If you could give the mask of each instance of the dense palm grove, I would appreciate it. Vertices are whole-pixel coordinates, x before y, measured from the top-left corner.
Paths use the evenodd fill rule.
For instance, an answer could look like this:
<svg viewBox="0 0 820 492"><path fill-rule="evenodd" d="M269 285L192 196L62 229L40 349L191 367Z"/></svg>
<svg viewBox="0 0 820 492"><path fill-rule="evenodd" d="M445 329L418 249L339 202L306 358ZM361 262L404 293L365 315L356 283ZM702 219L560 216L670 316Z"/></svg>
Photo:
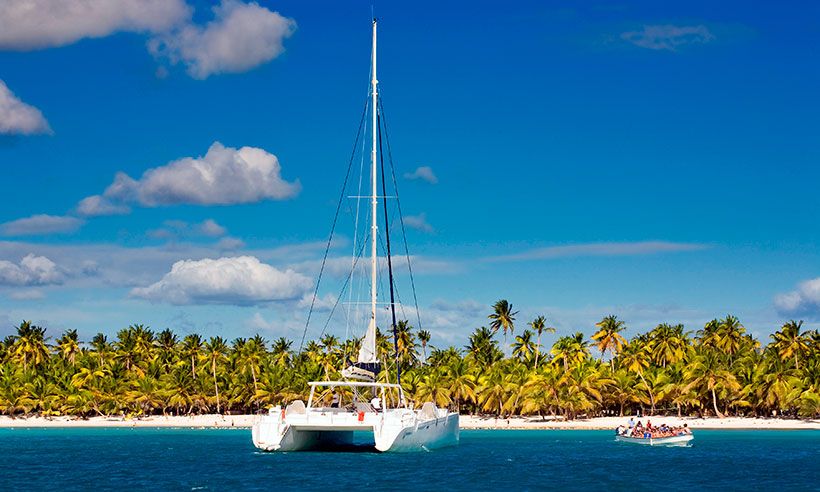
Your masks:
<svg viewBox="0 0 820 492"><path fill-rule="evenodd" d="M541 316L507 344L507 338L515 334L516 313L505 299L494 304L487 327L475 329L464 348L433 349L429 331L415 331L406 321L397 324L397 340L378 334L378 349L385 363L381 378L395 378L395 361L402 365L402 383L408 396L416 402L430 401L465 412L498 415L561 415L570 419L581 416L622 415L640 410L647 414L779 416L816 417L820 412L820 337L817 330L803 330L802 322L788 321L764 344L750 336L737 318L715 319L693 334L679 325L662 324L627 341L621 334L627 326L615 316L607 316L596 325L589 340L581 332L558 338L548 350L541 345L542 334L555 332ZM79 416L257 412L275 404L306 398L309 380L337 379L346 360L358 351L358 340L341 341L330 334L307 344L299 354L284 337L269 343L259 336L228 341L216 336L206 340L194 333L180 338L170 330L155 332L139 324L120 330L112 341L100 333L87 343L81 343L74 329L51 341L44 329L22 321L15 334L0 342L0 412L10 415Z"/></svg>

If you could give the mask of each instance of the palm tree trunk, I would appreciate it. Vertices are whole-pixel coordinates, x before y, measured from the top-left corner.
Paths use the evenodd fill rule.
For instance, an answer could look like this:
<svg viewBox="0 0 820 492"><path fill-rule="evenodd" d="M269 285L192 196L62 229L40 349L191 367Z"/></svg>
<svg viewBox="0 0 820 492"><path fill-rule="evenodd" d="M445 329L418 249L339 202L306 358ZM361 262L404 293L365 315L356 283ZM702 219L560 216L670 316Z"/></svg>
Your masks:
<svg viewBox="0 0 820 492"><path fill-rule="evenodd" d="M212 370L214 382L216 398L217 400L217 413L221 414L220 401L218 386L217 380L216 377L216 368L215 359L212 359Z"/></svg>
<svg viewBox="0 0 820 492"><path fill-rule="evenodd" d="M251 365L251 369L253 381L254 385L255 393L258 392L257 378L256 378L254 365L252 363ZM255 395L254 398L255 400Z"/></svg>
<svg viewBox="0 0 820 492"><path fill-rule="evenodd" d="M716 394L714 388L712 388L711 391L713 406L714 409L717 416L721 419L725 417L719 410L717 405Z"/></svg>
<svg viewBox="0 0 820 492"><path fill-rule="evenodd" d="M537 370L541 344L541 334L539 331L538 338L538 344L536 348L535 367L536 371Z"/></svg>
<svg viewBox="0 0 820 492"><path fill-rule="evenodd" d="M655 407L655 403L654 396L650 387L646 381L641 370L641 372L638 373L648 392L650 397L651 410L651 414L654 415Z"/></svg>

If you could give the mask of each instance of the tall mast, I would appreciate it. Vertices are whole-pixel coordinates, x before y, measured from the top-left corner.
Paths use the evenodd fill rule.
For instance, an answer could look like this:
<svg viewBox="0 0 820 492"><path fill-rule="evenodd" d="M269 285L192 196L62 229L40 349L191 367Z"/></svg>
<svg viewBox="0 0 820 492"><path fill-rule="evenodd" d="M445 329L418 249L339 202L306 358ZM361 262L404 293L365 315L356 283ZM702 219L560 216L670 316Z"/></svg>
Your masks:
<svg viewBox="0 0 820 492"><path fill-rule="evenodd" d="M378 202L377 187L377 137L378 133L377 128L377 106L378 102L377 75L377 21L374 17L372 25L372 64L371 93L372 129L371 172L372 189L371 202L372 206L371 253L371 322L374 327L376 322L377 286L377 207Z"/></svg>

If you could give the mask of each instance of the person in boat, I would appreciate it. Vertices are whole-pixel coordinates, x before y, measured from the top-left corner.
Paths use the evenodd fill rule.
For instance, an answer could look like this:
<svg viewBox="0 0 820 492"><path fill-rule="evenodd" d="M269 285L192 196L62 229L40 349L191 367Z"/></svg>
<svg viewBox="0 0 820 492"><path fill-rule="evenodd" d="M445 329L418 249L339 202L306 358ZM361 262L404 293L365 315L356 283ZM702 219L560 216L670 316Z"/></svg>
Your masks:
<svg viewBox="0 0 820 492"><path fill-rule="evenodd" d="M340 397L338 393L339 392L334 391L332 398L331 404L331 408L339 408L340 402Z"/></svg>
<svg viewBox="0 0 820 492"><path fill-rule="evenodd" d="M629 421L628 422L628 426L630 430L634 428L635 427L635 423L634 418L630 417Z"/></svg>
<svg viewBox="0 0 820 492"><path fill-rule="evenodd" d="M374 409L377 413L381 411L381 399L377 396L376 396L371 400L371 404Z"/></svg>

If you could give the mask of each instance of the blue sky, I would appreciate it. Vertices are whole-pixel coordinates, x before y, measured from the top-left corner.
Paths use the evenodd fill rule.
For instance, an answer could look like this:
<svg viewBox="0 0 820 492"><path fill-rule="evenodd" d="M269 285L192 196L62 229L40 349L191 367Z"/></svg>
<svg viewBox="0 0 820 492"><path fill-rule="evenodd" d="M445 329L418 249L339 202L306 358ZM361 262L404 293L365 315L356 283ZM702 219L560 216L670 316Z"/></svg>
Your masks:
<svg viewBox="0 0 820 492"><path fill-rule="evenodd" d="M820 35L820 7L803 3L756 5L745 2L519 2L502 6L488 2L378 3L381 87L406 215L423 326L434 333L433 345L461 344L485 319L494 300L507 297L520 312L517 332L535 315L544 314L561 332L592 332L594 322L611 313L624 318L633 334L663 322L682 322L695 331L708 319L733 312L756 335L764 338L788 318L820 319L819 145L820 67L815 61ZM217 2L151 1L135 10L130 0L111 11L73 11L74 1L37 0L38 8L23 14L10 4L0 8L0 186L5 199L0 218L0 335L24 318L49 326L50 334L76 327L85 338L136 323L210 335L300 338L309 299L367 91L369 63L369 2ZM353 240L350 217L342 221L331 256L337 267L320 287L320 309L340 291ZM203 188L196 173L203 162L219 175L216 183ZM321 311L307 336L317 336L328 313ZM429 168L436 180L408 178L419 168ZM263 167L267 181L249 173L248 162ZM58 5L67 9L56 21L42 21ZM121 188L110 189L118 172L130 177ZM344 321L335 318L328 329L344 334ZM406 304L411 296L405 282L400 290Z"/></svg>

